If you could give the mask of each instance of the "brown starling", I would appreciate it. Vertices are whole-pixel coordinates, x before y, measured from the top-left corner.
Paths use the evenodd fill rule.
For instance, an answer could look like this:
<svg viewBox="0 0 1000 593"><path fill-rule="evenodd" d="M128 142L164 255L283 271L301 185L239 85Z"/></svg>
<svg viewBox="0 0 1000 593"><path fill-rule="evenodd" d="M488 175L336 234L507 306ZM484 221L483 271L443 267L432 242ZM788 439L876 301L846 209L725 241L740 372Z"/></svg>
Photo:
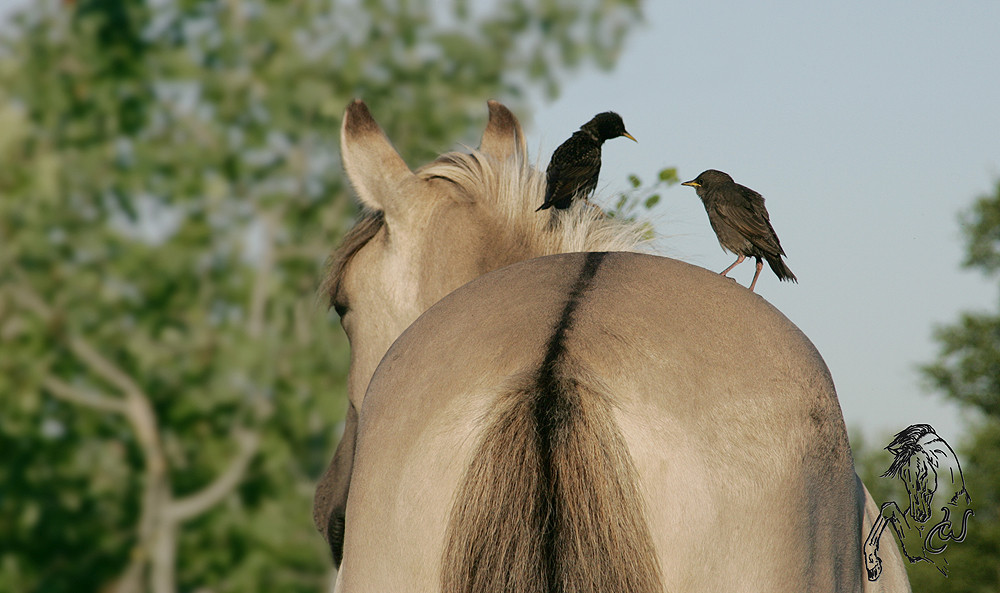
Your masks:
<svg viewBox="0 0 1000 593"><path fill-rule="evenodd" d="M797 282L796 278L781 258L784 253L777 236L771 225L763 196L752 189L736 183L729 174L716 170L706 170L693 180L681 184L695 188L705 207L711 225L722 247L738 256L737 260L720 274L725 275L747 257L754 257L756 261L756 272L749 289L753 291L762 268L762 258L767 260L770 267L779 279Z"/></svg>
<svg viewBox="0 0 1000 593"><path fill-rule="evenodd" d="M622 118L615 112L604 112L598 114L583 126L554 151L547 169L547 185L543 203L535 212L549 208L566 209L571 205L574 196L580 195L585 198L594 191L597 185L601 163L601 147L604 141L622 136L635 140L625 129Z"/></svg>

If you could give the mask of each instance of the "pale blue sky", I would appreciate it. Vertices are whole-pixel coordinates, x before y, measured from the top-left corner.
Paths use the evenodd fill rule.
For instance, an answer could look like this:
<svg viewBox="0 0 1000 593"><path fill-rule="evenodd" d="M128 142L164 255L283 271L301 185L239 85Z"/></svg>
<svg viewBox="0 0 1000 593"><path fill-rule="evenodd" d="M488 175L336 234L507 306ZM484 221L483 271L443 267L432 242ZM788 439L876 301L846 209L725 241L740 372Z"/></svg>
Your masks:
<svg viewBox="0 0 1000 593"><path fill-rule="evenodd" d="M685 180L708 168L722 169L763 194L799 285L779 283L766 267L757 290L804 330L825 357L836 381L848 426L875 435L918 422L931 423L946 440L959 441L961 424L955 407L922 391L915 365L933 359L932 326L954 320L961 309L997 309L997 286L957 268L964 252L956 214L978 196L991 190L1000 170L1000 1L884 0L742 2L702 0L686 3L647 1L645 24L632 34L614 73L586 72L570 77L557 101L536 100L527 137L534 157L544 164L552 150L593 114L610 108L619 112L639 144L619 139L606 145L600 190L605 197L626 188L626 176L633 172L650 181L663 166L676 166ZM693 189L679 186L665 192L655 214L662 253L717 271L734 259L720 249ZM747 286L753 274L752 263L745 263L731 275ZM0 0L0 14L25 1Z"/></svg>
<svg viewBox="0 0 1000 593"><path fill-rule="evenodd" d="M625 189L629 172L651 181L662 166L676 166L684 181L709 168L719 168L766 197L771 219L800 284L779 283L766 266L756 290L800 326L816 345L832 371L848 426L874 436L918 422L931 423L946 440L959 441L962 427L956 407L922 390L915 366L936 356L932 327L955 320L961 309L997 310L997 287L974 272L958 270L964 251L956 215L1000 179L1000 2L899 0L820 2L746 2L703 0L688 3L647 2L645 25L632 35L614 73L589 72L566 83L560 98L550 104L539 100L528 136L530 149L545 162L554 147L597 111L616 109L640 144L618 139L605 145L600 191L607 195ZM677 186L665 192L655 211L662 253L714 270L722 270L735 259L719 247L699 199L692 188ZM752 261L730 274L747 286L753 274Z"/></svg>

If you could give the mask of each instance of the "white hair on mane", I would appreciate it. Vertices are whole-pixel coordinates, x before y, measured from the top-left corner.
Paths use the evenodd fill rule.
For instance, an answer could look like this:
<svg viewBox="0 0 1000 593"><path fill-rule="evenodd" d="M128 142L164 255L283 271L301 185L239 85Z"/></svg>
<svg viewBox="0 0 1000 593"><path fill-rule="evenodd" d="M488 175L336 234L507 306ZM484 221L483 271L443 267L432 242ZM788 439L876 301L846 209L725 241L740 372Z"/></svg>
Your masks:
<svg viewBox="0 0 1000 593"><path fill-rule="evenodd" d="M501 161L474 149L470 154L455 152L442 154L439 158L416 171L417 175L423 179L442 178L455 183L470 200L489 206L506 228L527 244L535 256L588 251L648 251L652 232L648 224L607 217L601 209L578 199L569 209L560 211L550 210L534 212L543 201L546 185L545 173L532 166L523 158L514 157Z"/></svg>

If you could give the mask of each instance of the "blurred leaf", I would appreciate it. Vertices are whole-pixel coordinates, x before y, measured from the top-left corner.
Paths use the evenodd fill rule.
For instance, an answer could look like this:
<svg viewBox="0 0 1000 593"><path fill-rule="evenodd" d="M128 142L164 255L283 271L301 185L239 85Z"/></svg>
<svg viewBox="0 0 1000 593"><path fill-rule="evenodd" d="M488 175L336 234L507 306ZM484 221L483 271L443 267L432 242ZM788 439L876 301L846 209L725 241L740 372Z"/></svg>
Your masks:
<svg viewBox="0 0 1000 593"><path fill-rule="evenodd" d="M661 182L665 182L669 185L679 183L679 179L677 169L673 167L665 168L660 170L658 174L658 178Z"/></svg>
<svg viewBox="0 0 1000 593"><path fill-rule="evenodd" d="M618 218L631 221L635 221L638 217L637 211L640 207L645 210L650 210L659 203L661 196L658 190L677 183L678 179L675 168L663 168L658 174L657 181L649 186L643 187L639 176L631 173L627 178L630 189L620 194L616 200L614 207L605 211L609 217ZM648 232L649 239L654 235L651 225Z"/></svg>
<svg viewBox="0 0 1000 593"><path fill-rule="evenodd" d="M994 196L983 196L977 199L970 210L962 214L960 218L967 245L967 253L963 266L980 268L985 274L992 275L1000 268L1000 207L997 202L1000 198L1000 181L998 181Z"/></svg>

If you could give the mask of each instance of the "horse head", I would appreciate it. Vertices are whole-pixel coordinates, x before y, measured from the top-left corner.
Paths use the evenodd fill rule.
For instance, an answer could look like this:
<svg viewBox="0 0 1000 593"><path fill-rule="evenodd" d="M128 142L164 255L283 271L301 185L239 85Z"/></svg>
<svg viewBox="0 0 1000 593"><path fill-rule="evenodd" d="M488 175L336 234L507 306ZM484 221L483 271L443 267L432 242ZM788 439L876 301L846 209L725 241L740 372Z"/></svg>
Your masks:
<svg viewBox="0 0 1000 593"><path fill-rule="evenodd" d="M931 506L937 487L937 477L935 465L932 458L924 451L920 448L908 459L907 470L901 474L909 496L911 517L920 524L929 520L932 513Z"/></svg>
<svg viewBox="0 0 1000 593"><path fill-rule="evenodd" d="M894 455L894 460L882 477L898 476L906 488L910 504L909 512L914 521L921 523L927 522L935 512L932 503L938 488L937 474L940 460L929 447L932 443L943 442L936 434L931 426L926 424L916 424L908 427L896 435L892 442L885 448Z"/></svg>
<svg viewBox="0 0 1000 593"><path fill-rule="evenodd" d="M333 257L326 290L351 343L351 364L348 381L349 398L359 407L372 372L392 343L419 315L451 291L485 273L532 257L574 251L631 250L641 239L644 228L605 218L599 210L582 206L563 214L559 226L548 225L549 217L534 214L534 208L544 199L545 175L528 164L524 134L515 114L497 101L488 101L489 118L478 148L470 153L445 153L431 163L411 171L361 100L349 104L342 123L341 154L346 173L363 208L362 216Z"/></svg>
<svg viewBox="0 0 1000 593"><path fill-rule="evenodd" d="M432 167L411 171L362 101L355 101L348 106L342 122L341 147L343 166L363 208L361 219L332 258L333 265L326 286L331 305L340 313L342 325L351 343L351 365L347 388L352 402L359 405L370 376L389 346L415 318L448 292L483 273L485 244L490 241L491 229L474 211L478 206L462 186L435 172ZM479 152L484 161L501 162L524 157L524 136L516 117L499 102L489 102L490 119L484 132Z"/></svg>

